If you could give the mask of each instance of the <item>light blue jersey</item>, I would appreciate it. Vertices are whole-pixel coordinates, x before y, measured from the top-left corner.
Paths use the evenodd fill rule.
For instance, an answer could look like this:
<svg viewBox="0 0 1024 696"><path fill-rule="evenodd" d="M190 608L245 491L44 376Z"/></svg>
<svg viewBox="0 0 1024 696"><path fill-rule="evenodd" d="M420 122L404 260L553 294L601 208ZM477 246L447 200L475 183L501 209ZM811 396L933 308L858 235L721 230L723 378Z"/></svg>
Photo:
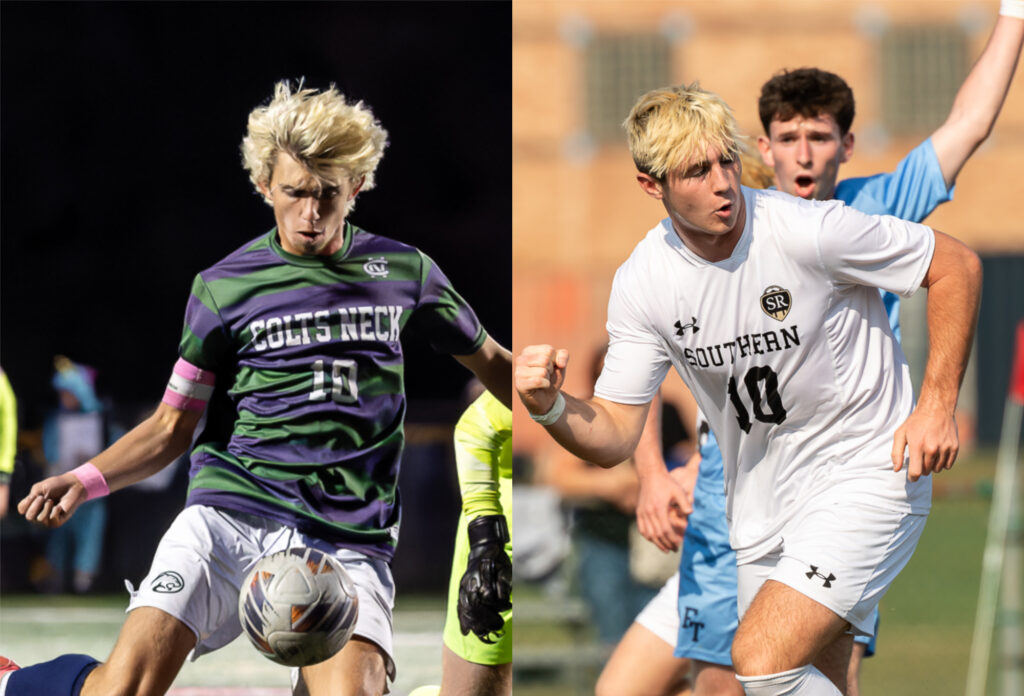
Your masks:
<svg viewBox="0 0 1024 696"><path fill-rule="evenodd" d="M722 456L712 432L701 438L701 461L694 499L694 508L686 529L680 570L679 597L680 628L675 651L676 656L731 666L730 647L738 622L736 599L737 584L735 555L730 546L725 511L725 495ZM836 188L835 198L866 214L889 215L913 222L921 222L940 204L952 199L953 187L947 188L931 139L927 139L910 152L892 172L843 180ZM897 340L901 340L899 321L899 296L880 290L888 314L890 325ZM874 652L873 637L868 649L869 656Z"/></svg>
<svg viewBox="0 0 1024 696"><path fill-rule="evenodd" d="M947 188L930 137L914 149L899 163L893 172L843 180L837 186L834 197L851 207L868 214L889 215L913 222L921 222L939 205L952 199L954 187ZM882 292L883 299L894 335L901 341L899 322L899 297L892 293Z"/></svg>

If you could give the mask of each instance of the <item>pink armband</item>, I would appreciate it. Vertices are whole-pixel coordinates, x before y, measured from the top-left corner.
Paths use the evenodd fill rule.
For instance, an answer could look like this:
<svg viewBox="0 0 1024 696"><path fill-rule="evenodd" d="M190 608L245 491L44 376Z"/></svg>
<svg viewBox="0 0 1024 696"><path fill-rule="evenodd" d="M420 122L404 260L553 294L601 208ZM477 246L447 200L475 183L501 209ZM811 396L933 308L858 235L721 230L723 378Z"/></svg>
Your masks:
<svg viewBox="0 0 1024 696"><path fill-rule="evenodd" d="M106 481L102 474L95 465L90 462L86 462L72 471L75 476L83 485L87 492L87 500L107 496L110 492Z"/></svg>
<svg viewBox="0 0 1024 696"><path fill-rule="evenodd" d="M174 367L171 378L167 386L162 401L173 407L183 410L200 411L204 409L212 394L215 382L215 373L200 368L179 357Z"/></svg>

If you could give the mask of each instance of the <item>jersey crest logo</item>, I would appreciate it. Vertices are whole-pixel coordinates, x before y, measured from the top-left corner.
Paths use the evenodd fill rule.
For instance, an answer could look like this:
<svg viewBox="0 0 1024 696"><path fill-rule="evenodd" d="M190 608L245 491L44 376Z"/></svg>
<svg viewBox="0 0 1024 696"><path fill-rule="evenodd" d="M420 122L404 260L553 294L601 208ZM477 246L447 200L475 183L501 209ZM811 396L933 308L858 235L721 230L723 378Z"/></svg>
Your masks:
<svg viewBox="0 0 1024 696"><path fill-rule="evenodd" d="M366 273L372 277L385 278L389 275L389 268L387 259L383 256L378 258L371 258L363 264L363 268Z"/></svg>
<svg viewBox="0 0 1024 696"><path fill-rule="evenodd" d="M791 305L791 295L789 291L776 285L773 285L766 288L760 299L760 305L763 311L770 317L779 321L783 321L790 311Z"/></svg>
<svg viewBox="0 0 1024 696"><path fill-rule="evenodd" d="M173 571L164 571L157 576L151 583L151 588L154 592L163 593L176 593L181 591L184 587L184 581L181 575Z"/></svg>

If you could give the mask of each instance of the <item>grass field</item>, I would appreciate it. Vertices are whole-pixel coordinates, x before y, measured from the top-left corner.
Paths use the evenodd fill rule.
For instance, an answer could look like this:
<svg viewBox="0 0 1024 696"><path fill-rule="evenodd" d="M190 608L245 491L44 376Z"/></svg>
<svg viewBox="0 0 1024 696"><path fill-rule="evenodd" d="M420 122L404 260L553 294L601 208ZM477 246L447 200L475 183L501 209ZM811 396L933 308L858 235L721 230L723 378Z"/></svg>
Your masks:
<svg viewBox="0 0 1024 696"><path fill-rule="evenodd" d="M878 654L865 662L862 674L863 695L896 694L903 696L944 696L964 693L986 532L995 455L985 451L960 460L952 471L939 475L935 481L935 500L929 521L915 555L882 602ZM542 596L536 588L519 588L520 604L540 607L535 616L517 610L516 654L530 655L533 665L517 664L515 696L548 696L591 693L602 663L600 652L595 650L589 630L570 621L554 622L544 619ZM562 668L552 666L552 659L532 660L533 656L564 656ZM989 693L996 693L991 677Z"/></svg>
<svg viewBox="0 0 1024 696"><path fill-rule="evenodd" d="M966 458L935 480L936 496L931 516L916 554L883 601L878 655L866 662L861 677L864 695L938 696L962 694L964 690L986 530L995 455L984 453ZM517 587L515 696L561 696L590 693L606 653L595 643L581 603L572 597L549 600L537 587ZM27 665L66 652L85 652L101 657L108 653L121 623L126 596L76 598L26 595L0 597L0 653ZM216 695L283 696L288 693L288 671L262 658L242 638L226 648L187 665L175 683L173 696L212 696ZM397 696L406 696L415 686L439 682L443 598L400 596L395 616L395 642L399 673L393 692Z"/></svg>
<svg viewBox="0 0 1024 696"><path fill-rule="evenodd" d="M101 659L109 653L124 618L125 596L95 596L89 597L21 595L0 598L0 655L10 656L22 665L48 660L65 653L85 653ZM271 662L257 653L245 638L239 638L227 647L185 665L170 693L175 696L285 696L290 694L288 669ZM440 682L441 629L444 621L443 599L431 597L401 597L395 613L395 649L399 672L392 691L395 696L404 696L417 686Z"/></svg>

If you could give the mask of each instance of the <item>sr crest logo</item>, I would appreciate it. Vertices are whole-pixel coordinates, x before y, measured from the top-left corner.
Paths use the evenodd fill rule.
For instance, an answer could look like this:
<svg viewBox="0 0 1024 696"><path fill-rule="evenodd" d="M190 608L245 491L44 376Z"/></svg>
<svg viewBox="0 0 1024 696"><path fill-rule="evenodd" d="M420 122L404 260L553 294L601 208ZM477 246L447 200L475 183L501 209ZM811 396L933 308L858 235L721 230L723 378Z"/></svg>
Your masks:
<svg viewBox="0 0 1024 696"><path fill-rule="evenodd" d="M760 305L763 311L770 317L779 321L783 321L790 311L792 300L791 295L789 291L779 286L772 285L765 289L760 299Z"/></svg>

